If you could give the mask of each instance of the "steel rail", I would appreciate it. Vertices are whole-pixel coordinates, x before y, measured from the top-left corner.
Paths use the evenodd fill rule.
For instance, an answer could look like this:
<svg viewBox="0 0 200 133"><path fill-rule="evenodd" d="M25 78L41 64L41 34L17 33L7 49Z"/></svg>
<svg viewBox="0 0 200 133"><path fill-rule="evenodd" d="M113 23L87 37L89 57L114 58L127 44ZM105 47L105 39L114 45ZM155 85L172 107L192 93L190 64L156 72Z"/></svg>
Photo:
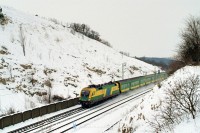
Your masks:
<svg viewBox="0 0 200 133"><path fill-rule="evenodd" d="M129 99L127 98L126 98L120 101L125 101L123 102L118 104L119 101L116 102L112 104L112 105L117 104L118 105L113 106L115 107L110 107L111 105L105 106L107 107L103 107L104 109L107 108L106 110L100 113L99 113L96 115L86 119L87 120L85 120L81 122L76 124L76 126L78 126L86 122L91 120L92 119L96 118L96 117L101 115L107 112L112 110L113 109L117 108L117 107L122 105L141 96L151 91L151 89L148 90L144 92L138 93L140 94L135 94L129 97L133 97ZM84 118L88 116L94 115L92 114L98 112L99 112L103 109L98 109L98 110L93 112L90 114L83 116L82 117L67 123L62 125L63 126L61 126L50 131L48 132L52 132L57 130L68 125L75 123L75 122ZM74 128L74 126L70 126L72 127L68 128L61 132L62 133L63 133L70 130ZM127 99L129 100L126 100Z"/></svg>
<svg viewBox="0 0 200 133"><path fill-rule="evenodd" d="M79 112L83 110L83 108L79 107L80 108L73 109L57 115L55 116L53 116L47 119L43 120L37 122L26 126L15 130L8 132L11 133L24 133L32 131L39 128L40 127L47 125L53 122L58 120L63 119L63 117L69 116L74 114L72 113L77 111L78 112Z"/></svg>
<svg viewBox="0 0 200 133"><path fill-rule="evenodd" d="M75 116L73 117L77 117L77 116L90 111L90 110L83 112L83 111L87 109L84 109L80 107L80 108L73 109L57 115L44 120L40 121L37 122L26 126L9 132L10 133L26 133L39 129L37 128L45 127L45 128L42 129L36 132L38 132L49 128L53 125L52 124L56 125L65 121L66 121L66 117L68 121L69 120L73 118L68 118L73 115L75 115ZM103 108L106 108L113 105L118 103L119 102L130 98L131 97L132 97L138 94L139 93L132 95L118 101L109 105ZM98 108L100 108L98 107L103 105L101 104L97 106L95 106L91 109L94 109ZM52 130L50 132L54 131L60 128L64 127L64 125L60 127ZM68 125L76 121L75 119L74 121L67 123L67 125ZM150 91L149 89L148 91L146 91L141 94L140 95L144 94ZM102 109L98 109L97 111L91 113L99 112L98 111ZM79 119L86 117L86 116L84 116ZM76 126L80 125L81 124L77 124ZM129 102L127 101L123 103ZM73 128L73 127L69 129L69 130ZM79 114L77 115L76 115L74 114ZM99 113L98 117L100 115ZM134 99L137 97L133 98ZM77 113L82 113L80 114ZM88 116L90 115L86 115ZM44 126L48 126L46 127ZM60 122L57 122L58 121Z"/></svg>

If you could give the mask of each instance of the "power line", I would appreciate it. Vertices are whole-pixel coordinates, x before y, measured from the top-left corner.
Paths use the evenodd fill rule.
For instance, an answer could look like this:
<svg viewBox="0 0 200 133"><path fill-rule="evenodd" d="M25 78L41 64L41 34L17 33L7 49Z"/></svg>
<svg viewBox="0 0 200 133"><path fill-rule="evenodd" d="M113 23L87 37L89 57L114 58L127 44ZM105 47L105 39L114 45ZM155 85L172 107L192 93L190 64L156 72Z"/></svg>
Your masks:
<svg viewBox="0 0 200 133"><path fill-rule="evenodd" d="M6 89L0 89L1 90L8 90Z"/></svg>
<svg viewBox="0 0 200 133"><path fill-rule="evenodd" d="M13 95L13 93L9 93L11 94L6 94L0 95L1 96Z"/></svg>

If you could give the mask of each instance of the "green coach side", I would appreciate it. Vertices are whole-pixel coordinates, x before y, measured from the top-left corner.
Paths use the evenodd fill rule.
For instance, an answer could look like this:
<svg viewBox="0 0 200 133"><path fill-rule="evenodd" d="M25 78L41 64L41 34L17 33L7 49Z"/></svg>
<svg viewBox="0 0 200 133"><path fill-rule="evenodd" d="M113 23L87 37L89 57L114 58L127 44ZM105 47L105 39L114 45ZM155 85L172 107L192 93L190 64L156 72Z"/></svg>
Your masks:
<svg viewBox="0 0 200 133"><path fill-rule="evenodd" d="M153 74L145 76L146 80L146 85L151 83L154 82L155 76L155 74Z"/></svg>
<svg viewBox="0 0 200 133"><path fill-rule="evenodd" d="M123 92L121 93L126 92L128 91L139 87L140 85L140 78L142 77L136 77L134 78L128 79L117 81L115 81L119 84L120 92Z"/></svg>
<svg viewBox="0 0 200 133"><path fill-rule="evenodd" d="M162 72L161 74L160 72L160 79L162 80L166 79L168 75L167 74L166 72Z"/></svg>

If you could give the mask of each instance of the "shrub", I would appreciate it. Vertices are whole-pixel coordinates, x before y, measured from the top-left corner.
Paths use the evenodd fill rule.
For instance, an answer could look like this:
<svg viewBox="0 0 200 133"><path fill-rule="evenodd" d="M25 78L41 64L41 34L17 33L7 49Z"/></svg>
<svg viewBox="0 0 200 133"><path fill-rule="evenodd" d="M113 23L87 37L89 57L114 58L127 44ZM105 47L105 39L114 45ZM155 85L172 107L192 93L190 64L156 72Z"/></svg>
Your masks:
<svg viewBox="0 0 200 133"><path fill-rule="evenodd" d="M167 72L170 76L172 74L177 70L185 66L185 63L184 63L180 61L174 61L172 62L171 62L167 71Z"/></svg>
<svg viewBox="0 0 200 133"><path fill-rule="evenodd" d="M168 130L172 130L175 124L179 124L185 117L189 117L189 116L194 119L195 119L200 107L199 103L200 101L200 94L198 93L200 85L200 81L199 76L191 75L186 79L184 80L177 80L172 87L172 84L166 91L167 96L163 102L164 104L158 108L156 109L157 113L153 118L155 118L151 121L149 121L149 124L154 128L156 133L157 132L162 131L166 129Z"/></svg>
<svg viewBox="0 0 200 133"><path fill-rule="evenodd" d="M14 108L12 107L11 107L7 109L6 112L7 115L14 114L16 112Z"/></svg>
<svg viewBox="0 0 200 133"><path fill-rule="evenodd" d="M4 16L1 12L0 14L0 19L3 19L4 17Z"/></svg>
<svg viewBox="0 0 200 133"><path fill-rule="evenodd" d="M5 25L8 24L9 20L9 18L4 15L5 14L0 13L0 23L1 25Z"/></svg>
<svg viewBox="0 0 200 133"><path fill-rule="evenodd" d="M74 34L74 31L82 34L90 38L100 42L104 44L109 47L112 47L110 43L107 41L100 38L100 34L97 32L91 29L88 25L84 24L75 23L71 23L70 26L71 30L72 28L71 33Z"/></svg>
<svg viewBox="0 0 200 133"><path fill-rule="evenodd" d="M47 80L43 83L50 88L52 88L52 85L50 80Z"/></svg>
<svg viewBox="0 0 200 133"><path fill-rule="evenodd" d="M58 95L54 95L52 99L55 101L61 101L65 99L64 97Z"/></svg>
<svg viewBox="0 0 200 133"><path fill-rule="evenodd" d="M200 17L189 17L191 18L187 19L185 29L182 31L181 36L181 43L178 45L177 56L176 58L180 61L181 61L187 64L199 64L200 62Z"/></svg>
<svg viewBox="0 0 200 133"><path fill-rule="evenodd" d="M32 65L30 64L21 64L19 65L25 69L32 69Z"/></svg>

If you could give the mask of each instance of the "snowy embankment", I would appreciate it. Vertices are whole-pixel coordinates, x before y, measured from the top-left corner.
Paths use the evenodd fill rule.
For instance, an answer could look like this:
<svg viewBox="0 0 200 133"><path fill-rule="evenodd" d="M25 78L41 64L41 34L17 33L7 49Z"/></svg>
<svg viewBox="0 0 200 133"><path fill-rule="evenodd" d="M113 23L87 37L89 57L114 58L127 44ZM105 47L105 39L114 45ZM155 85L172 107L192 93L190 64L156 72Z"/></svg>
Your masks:
<svg viewBox="0 0 200 133"><path fill-rule="evenodd" d="M68 28L68 24L59 22L51 19L47 19L27 14L8 7L2 7L3 13L8 19L8 23L4 25L0 25L0 84L0 115L9 112L21 111L48 103L50 94L51 100L52 101L71 98L78 96L81 89L82 88L90 84L98 84L107 82L111 80L117 80L121 79L122 67L122 63L126 63L124 71L125 78L129 78L152 73L160 68L145 63L133 58L123 56L117 51L112 48L108 47L101 43L74 32L71 28Z"/></svg>
<svg viewBox="0 0 200 133"><path fill-rule="evenodd" d="M186 133L200 133L200 93L199 94L200 88L200 66L186 66L176 72L166 80L159 85L154 87L152 92L150 94L146 95L144 99L143 99L138 103L138 107L133 110L131 110L129 114L118 124L115 130L117 131L124 132L134 131L134 133L139 133L162 132ZM194 94L189 98L192 99L195 106L195 120L189 111L182 107L190 104L188 97L186 98L187 93L181 90L187 90L188 94ZM176 96L181 98L180 101L184 104L181 106L173 96L168 93L173 92L174 88L182 87L180 90L175 91ZM178 95L181 94L183 95Z"/></svg>

